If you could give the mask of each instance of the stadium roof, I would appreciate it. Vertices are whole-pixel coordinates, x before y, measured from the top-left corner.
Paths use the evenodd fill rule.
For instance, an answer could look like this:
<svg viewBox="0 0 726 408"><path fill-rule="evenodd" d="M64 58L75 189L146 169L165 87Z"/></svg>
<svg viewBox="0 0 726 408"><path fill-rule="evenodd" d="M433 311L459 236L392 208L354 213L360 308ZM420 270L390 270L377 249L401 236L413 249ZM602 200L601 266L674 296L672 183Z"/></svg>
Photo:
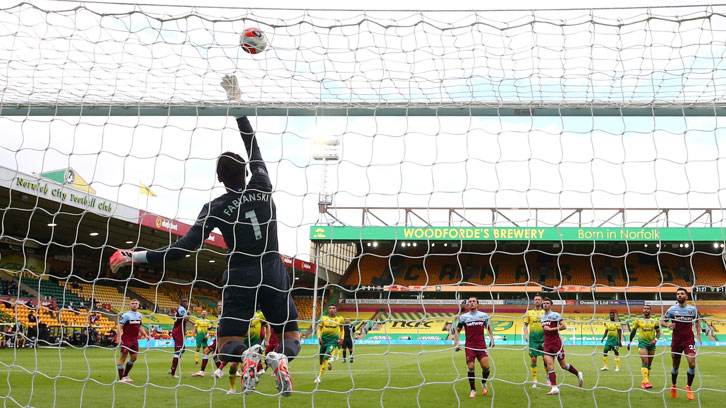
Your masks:
<svg viewBox="0 0 726 408"><path fill-rule="evenodd" d="M2 242L33 248L51 245L68 248L85 256L96 258L103 270L106 266L108 257L118 248L159 248L174 242L190 229L191 225L99 197L72 184L77 182L77 176L66 179L58 176L59 171L51 172L53 177L26 174L0 166L0 205L2 209ZM225 257L227 250L222 235L213 232L200 249L187 259L175 264L176 270L197 271L201 275L220 276L226 266ZM299 284L312 283L312 275L316 270L315 264L281 254L284 264L294 269Z"/></svg>

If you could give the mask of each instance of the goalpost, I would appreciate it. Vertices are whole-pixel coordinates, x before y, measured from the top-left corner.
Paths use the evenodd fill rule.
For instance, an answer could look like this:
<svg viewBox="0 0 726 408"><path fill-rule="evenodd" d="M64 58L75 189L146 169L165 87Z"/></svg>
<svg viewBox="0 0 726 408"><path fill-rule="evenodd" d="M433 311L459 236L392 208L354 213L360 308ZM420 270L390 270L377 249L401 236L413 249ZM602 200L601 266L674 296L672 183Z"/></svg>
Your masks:
<svg viewBox="0 0 726 408"><path fill-rule="evenodd" d="M199 309L212 309L220 294L227 247L216 232L184 262L114 275L108 271L108 256L119 248L155 248L175 242L195 221L201 206L225 192L215 175L216 158L224 151L244 152L233 117L250 116L274 187L281 255L315 263L316 276L293 271L291 294L299 301L301 328L311 336L292 367L296 404L352 405L357 401L383 405L465 405L467 376L462 353L456 354L450 340L429 340L426 321L451 321L462 298L477 295L502 341L491 351L490 405L539 405L545 396L530 389L529 358L517 328L524 312L538 287L545 289L572 327L564 334L568 360L586 373L585 390L576 389L565 371L560 404L664 403L670 382L670 344L660 340L653 365L655 388L641 392L636 343L617 376L600 374L602 324L611 308L633 320L647 303L659 317L673 303L677 285L709 301L702 306L710 322L709 347L718 345L726 315L719 293L724 288L723 172L726 100L726 6L545 10L278 10L51 1L0 5L0 183L2 187L1 270L0 323L27 322L29 309L54 333L89 333L85 314L69 309L69 302L86 301L99 312L104 333L112 328L132 297L150 302L144 325L168 326L167 310L184 295ZM133 386L114 381L115 349L48 342L49 348L0 352L0 396L9 405L81 405L112 401L115 406L139 397L142 404L214 405L226 402L227 379L192 379L191 351L181 360L182 379L164 378L172 354L160 338L141 352ZM380 319L364 335L353 366L338 364L319 386L311 382L318 370L316 322L332 298L355 320ZM401 227L482 229L542 229L542 236L439 240L398 236ZM725 390L708 358L699 358L695 387L698 406L713 406ZM264 52L251 56L239 46L239 35L248 27L259 27L270 43ZM244 396L244 404L278 404L281 397L263 377L256 394ZM491 268L490 278L447 280L442 258L454 259L456 277ZM228 101L219 81L229 73L238 76L242 100ZM315 229L351 228L352 238L314 237ZM396 263L423 265L416 276L392 272ZM408 304L395 289L410 285L415 296ZM396 321L412 323L410 332L390 331ZM538 256L554 265L540 276ZM370 227L387 228L378 239L364 231ZM704 354L723 358L722 349L705 347ZM686 367L682 367L678 385L683 390Z"/></svg>

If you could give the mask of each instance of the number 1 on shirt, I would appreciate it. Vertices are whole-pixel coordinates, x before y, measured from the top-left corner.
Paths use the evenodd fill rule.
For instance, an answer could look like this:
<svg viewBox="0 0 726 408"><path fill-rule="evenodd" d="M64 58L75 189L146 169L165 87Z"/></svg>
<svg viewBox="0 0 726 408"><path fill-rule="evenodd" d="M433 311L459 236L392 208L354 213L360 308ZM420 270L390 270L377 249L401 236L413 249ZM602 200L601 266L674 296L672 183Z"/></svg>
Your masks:
<svg viewBox="0 0 726 408"><path fill-rule="evenodd" d="M253 228L256 240L260 240L262 237L261 229L259 223L258 219L254 210L250 210L245 213L245 217L250 220Z"/></svg>

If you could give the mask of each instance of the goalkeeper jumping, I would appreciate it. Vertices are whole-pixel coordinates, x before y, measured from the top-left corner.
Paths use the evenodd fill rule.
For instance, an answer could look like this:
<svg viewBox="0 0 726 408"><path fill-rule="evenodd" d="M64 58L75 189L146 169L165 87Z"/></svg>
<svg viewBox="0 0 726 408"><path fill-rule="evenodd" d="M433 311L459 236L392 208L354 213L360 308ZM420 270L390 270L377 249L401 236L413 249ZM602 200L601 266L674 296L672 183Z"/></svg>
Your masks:
<svg viewBox="0 0 726 408"><path fill-rule="evenodd" d="M293 388L287 363L300 352L300 337L297 324L298 312L291 296L288 276L279 254L276 209L272 196L273 188L253 130L247 117L239 117L237 122L249 159L250 182L246 184L246 162L238 153L226 152L218 157L216 174L226 189L226 193L204 205L195 223L186 235L173 244L156 250L142 251L118 250L109 260L114 273L123 266L138 263L163 264L181 259L201 245L215 227L220 229L228 249L228 269L223 276L223 312L219 322L217 345L222 361L243 362L260 356L247 356L245 338L259 302L263 312L279 339L283 339L276 351L266 355L267 362L275 372L277 387L283 396L289 396ZM241 93L235 75L226 75L221 84L230 100L240 99ZM250 384L242 384L243 389L253 389L258 379L252 377Z"/></svg>

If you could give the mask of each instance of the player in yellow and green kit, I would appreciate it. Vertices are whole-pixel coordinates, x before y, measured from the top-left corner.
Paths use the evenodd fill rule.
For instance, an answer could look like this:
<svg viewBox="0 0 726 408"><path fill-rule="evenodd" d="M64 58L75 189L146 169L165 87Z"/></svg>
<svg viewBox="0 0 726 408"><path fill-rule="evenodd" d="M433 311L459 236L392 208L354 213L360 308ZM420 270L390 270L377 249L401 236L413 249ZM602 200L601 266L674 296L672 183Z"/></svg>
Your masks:
<svg viewBox="0 0 726 408"><path fill-rule="evenodd" d="M621 324L617 319L616 311L610 311L610 321L605 323L606 328L601 341L605 340L605 343L603 351L604 357L604 365L601 369L601 371L608 371L608 353L611 349L615 354L616 366L615 372L620 371L620 365L619 348L623 341Z"/></svg>
<svg viewBox="0 0 726 408"><path fill-rule="evenodd" d="M325 360L327 362L327 369L332 370L332 365L330 361L334 348L341 345L344 335L343 320L340 316L336 316L337 308L334 304L328 307L328 315L320 318L318 329L318 338L320 346L319 353L319 357L321 366L318 377L313 381L319 384L326 368Z"/></svg>
<svg viewBox="0 0 726 408"><path fill-rule="evenodd" d="M529 346L529 355L531 359L531 371L533 384L531 388L537 388L537 357L542 357L544 362L544 350L543 346L544 338L544 333L540 319L544 313L542 306L542 296L538 294L533 298L534 304L534 309L530 309L525 313L524 324L524 336Z"/></svg>
<svg viewBox="0 0 726 408"><path fill-rule="evenodd" d="M209 328L213 323L207 319L207 313L205 309L201 313L201 318L194 321L195 330L196 352L194 355L195 359L195 365L199 365L199 355L200 349L203 350L208 346L208 338L209 340L208 332Z"/></svg>
<svg viewBox="0 0 726 408"><path fill-rule="evenodd" d="M260 377L265 371L261 363L264 352L262 342L264 339L264 333L269 334L271 329L269 323L267 323L264 314L258 310L255 314L251 322L244 341L248 348L242 355L243 359L241 369L243 379L244 393L247 394L254 391ZM234 380L230 374L230 383L233 385Z"/></svg>
<svg viewBox="0 0 726 408"><path fill-rule="evenodd" d="M638 345L642 363L641 368L643 379L641 387L645 389L653 388L649 381L652 364L656 349L656 344L657 340L660 336L660 332L659 321L650 317L651 313L651 305L644 305L643 310L643 319L636 319L633 323L627 350L630 350L630 346L636 334L638 335Z"/></svg>
<svg viewBox="0 0 726 408"><path fill-rule="evenodd" d="M244 342L247 346L249 348L255 345L260 345L262 342L262 331L263 325L266 325L265 321L265 317L263 313L258 310L255 314L253 319L250 323L249 329L246 338L245 342Z"/></svg>

